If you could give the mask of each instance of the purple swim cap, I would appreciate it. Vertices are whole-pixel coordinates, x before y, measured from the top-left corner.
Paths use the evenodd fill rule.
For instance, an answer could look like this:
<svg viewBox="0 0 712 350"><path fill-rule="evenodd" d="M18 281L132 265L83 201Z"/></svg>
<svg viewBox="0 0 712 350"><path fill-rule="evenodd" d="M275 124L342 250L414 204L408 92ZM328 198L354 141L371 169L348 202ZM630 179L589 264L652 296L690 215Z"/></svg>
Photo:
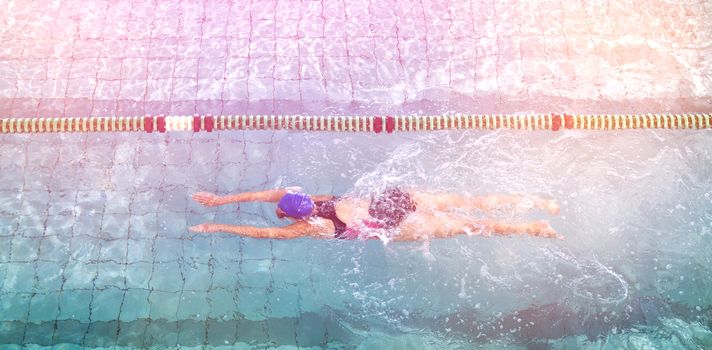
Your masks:
<svg viewBox="0 0 712 350"><path fill-rule="evenodd" d="M314 207L314 203L309 195L301 193L288 193L279 200L278 207L287 215L294 218L301 219L310 215Z"/></svg>

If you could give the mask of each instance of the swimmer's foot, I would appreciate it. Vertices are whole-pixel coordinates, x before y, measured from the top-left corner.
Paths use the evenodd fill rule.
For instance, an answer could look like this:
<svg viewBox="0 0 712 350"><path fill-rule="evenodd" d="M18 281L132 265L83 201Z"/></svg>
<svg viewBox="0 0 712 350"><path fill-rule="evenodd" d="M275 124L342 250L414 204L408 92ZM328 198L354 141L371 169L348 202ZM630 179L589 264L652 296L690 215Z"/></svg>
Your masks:
<svg viewBox="0 0 712 350"><path fill-rule="evenodd" d="M221 197L215 194L204 192L198 192L192 195L192 199L201 204L208 206L215 206L222 205Z"/></svg>
<svg viewBox="0 0 712 350"><path fill-rule="evenodd" d="M550 226L548 222L544 221L539 221L528 225L526 232L531 235L534 236L546 238L556 238L562 240L565 238L560 235L558 235L556 231Z"/></svg>
<svg viewBox="0 0 712 350"><path fill-rule="evenodd" d="M215 224L207 223L203 223L205 224L201 224L189 227L189 231L199 233L205 233L216 232L214 225Z"/></svg>

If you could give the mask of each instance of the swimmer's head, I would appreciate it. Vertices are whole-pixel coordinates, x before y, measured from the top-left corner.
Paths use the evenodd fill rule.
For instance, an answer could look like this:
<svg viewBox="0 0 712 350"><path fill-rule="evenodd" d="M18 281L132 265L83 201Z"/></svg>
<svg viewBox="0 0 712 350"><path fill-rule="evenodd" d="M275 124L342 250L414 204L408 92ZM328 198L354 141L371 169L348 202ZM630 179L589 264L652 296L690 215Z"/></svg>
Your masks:
<svg viewBox="0 0 712 350"><path fill-rule="evenodd" d="M416 210L415 202L411 198L409 194L397 188L389 188L373 197L369 209L369 215L378 221L381 227L386 228L392 228L398 226L408 215Z"/></svg>
<svg viewBox="0 0 712 350"><path fill-rule="evenodd" d="M297 219L302 219L309 216L313 210L314 206L314 203L308 194L289 192L283 196L278 203L278 208L275 212L279 218L289 217Z"/></svg>

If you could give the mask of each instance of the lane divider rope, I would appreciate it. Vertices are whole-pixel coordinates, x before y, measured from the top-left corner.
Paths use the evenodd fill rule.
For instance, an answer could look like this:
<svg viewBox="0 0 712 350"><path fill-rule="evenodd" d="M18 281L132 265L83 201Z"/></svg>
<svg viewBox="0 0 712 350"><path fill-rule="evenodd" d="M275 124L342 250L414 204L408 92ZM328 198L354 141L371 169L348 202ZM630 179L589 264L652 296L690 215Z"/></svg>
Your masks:
<svg viewBox="0 0 712 350"><path fill-rule="evenodd" d="M107 117L0 118L0 133L5 134L98 132L135 132L158 133L183 131L208 132L227 130L291 130L387 133L402 132L475 129L480 130L572 130L676 129L691 130L712 129L712 113L654 114L607 114L603 115L581 114L553 114L482 115L466 114L419 116L320 116L298 115L214 115L172 116L159 115Z"/></svg>

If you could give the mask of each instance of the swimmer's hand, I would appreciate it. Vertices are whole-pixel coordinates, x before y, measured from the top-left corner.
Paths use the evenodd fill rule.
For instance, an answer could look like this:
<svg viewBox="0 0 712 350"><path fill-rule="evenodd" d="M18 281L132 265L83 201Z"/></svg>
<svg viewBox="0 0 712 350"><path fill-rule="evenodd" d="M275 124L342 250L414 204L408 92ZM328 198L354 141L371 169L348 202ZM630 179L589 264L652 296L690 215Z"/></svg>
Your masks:
<svg viewBox="0 0 712 350"><path fill-rule="evenodd" d="M217 228L214 224L208 223L203 223L205 224L201 224L189 227L189 231L199 233L203 233L218 232Z"/></svg>
<svg viewBox="0 0 712 350"><path fill-rule="evenodd" d="M201 204L207 206L218 206L224 204L222 197L215 194L204 192L198 192L192 195L192 199Z"/></svg>

